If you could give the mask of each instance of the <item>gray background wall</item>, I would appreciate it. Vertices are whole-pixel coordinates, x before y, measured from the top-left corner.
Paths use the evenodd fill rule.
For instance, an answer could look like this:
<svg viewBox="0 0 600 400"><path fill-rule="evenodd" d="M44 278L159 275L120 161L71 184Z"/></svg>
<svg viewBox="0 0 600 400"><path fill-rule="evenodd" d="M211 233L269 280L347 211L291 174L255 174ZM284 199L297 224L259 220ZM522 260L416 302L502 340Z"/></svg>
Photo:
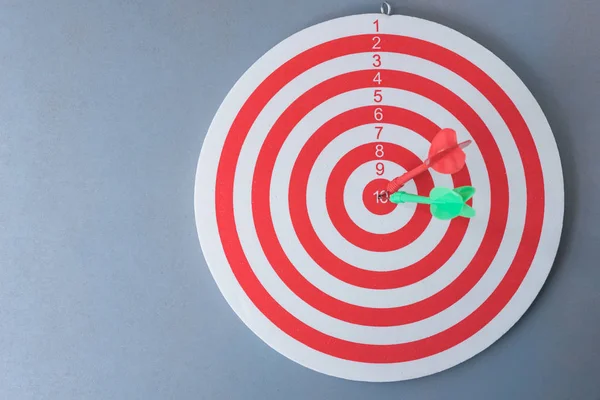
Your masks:
<svg viewBox="0 0 600 400"><path fill-rule="evenodd" d="M599 232L600 171L597 166L600 143L600 1L547 0L419 0L391 1L396 13L406 13L444 23L468 35L496 53L513 68L538 99L553 127L564 164L567 208L563 238L555 266L544 289L526 316L496 344L466 363L436 375L412 381L384 384L351 382L322 375L295 364L270 349L242 324L221 296L205 264L196 235L193 210L194 173L203 136L219 104L239 76L269 48L302 28L337 16L378 11L379 1L353 0L253 1L231 0L116 0L104 1L58 0L0 0L0 399L512 399L600 399L600 301Z"/></svg>

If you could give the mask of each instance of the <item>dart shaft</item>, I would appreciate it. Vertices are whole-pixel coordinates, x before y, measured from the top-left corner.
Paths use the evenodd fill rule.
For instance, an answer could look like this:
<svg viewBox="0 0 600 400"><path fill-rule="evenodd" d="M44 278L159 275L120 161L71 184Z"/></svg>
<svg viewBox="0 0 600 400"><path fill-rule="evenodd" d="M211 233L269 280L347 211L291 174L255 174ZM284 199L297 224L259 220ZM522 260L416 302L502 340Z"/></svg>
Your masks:
<svg viewBox="0 0 600 400"><path fill-rule="evenodd" d="M391 194L396 192L409 181L415 177L428 169L428 166L424 163L418 167L411 170L396 178L389 182L387 188L387 192Z"/></svg>
<svg viewBox="0 0 600 400"><path fill-rule="evenodd" d="M458 148L463 149L471 143L471 140L467 140L440 151L431 157L425 160L425 162L416 168L405 173L389 182L387 188L387 193L391 195L391 194L396 192L409 181L420 174L426 171L431 166L439 162Z"/></svg>
<svg viewBox="0 0 600 400"><path fill-rule="evenodd" d="M398 192L391 195L390 200L395 203L412 203L427 204L431 204L432 202L431 198L412 194L404 192Z"/></svg>

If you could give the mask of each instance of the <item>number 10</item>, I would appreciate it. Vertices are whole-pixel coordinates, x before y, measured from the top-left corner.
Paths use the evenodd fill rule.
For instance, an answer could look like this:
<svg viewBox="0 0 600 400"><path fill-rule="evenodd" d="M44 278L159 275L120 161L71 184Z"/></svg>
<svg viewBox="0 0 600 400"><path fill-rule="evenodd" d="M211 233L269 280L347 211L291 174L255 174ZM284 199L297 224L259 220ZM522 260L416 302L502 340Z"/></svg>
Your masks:
<svg viewBox="0 0 600 400"><path fill-rule="evenodd" d="M376 202L379 203L379 202L383 203L387 203L388 201L387 197L384 195L386 195L385 191L381 190L383 191L377 191L373 193L376 198Z"/></svg>

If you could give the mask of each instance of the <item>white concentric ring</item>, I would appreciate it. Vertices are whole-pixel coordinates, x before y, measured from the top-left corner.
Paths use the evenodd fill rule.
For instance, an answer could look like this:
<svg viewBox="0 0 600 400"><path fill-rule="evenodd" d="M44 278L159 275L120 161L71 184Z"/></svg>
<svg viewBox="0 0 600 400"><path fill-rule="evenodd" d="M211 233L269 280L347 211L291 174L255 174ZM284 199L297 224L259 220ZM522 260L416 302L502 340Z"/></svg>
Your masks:
<svg viewBox="0 0 600 400"><path fill-rule="evenodd" d="M367 89L341 95L327 101L310 112L294 129L284 144L279 154L274 170L271 205L273 212L273 221L281 244L293 264L315 286L336 298L351 304L380 308L411 304L433 295L454 280L467 264L465 260L469 260L477 249L472 243L480 243L488 216L482 215L468 228L477 235L478 239L468 232L464 243L468 243L466 250L463 245L436 274L412 286L392 290L374 291L356 288L328 278L314 261L305 256L295 235L288 213L286 184L289 180L289 174L279 175L279 171L290 171L299 151L310 135L331 116L320 110L326 110L334 116L346 109L362 105L359 100L368 97L361 93ZM236 211L246 208L246 212L240 212L238 223L243 226L251 224L250 196L253 177L250 171L260 147L252 148L249 140L242 149L236 181L240 190L234 194ZM294 311L294 315L308 315L313 312L285 286L268 266L268 262L263 258L263 267L256 267L255 272L264 286L269 288L278 302L286 305L286 309ZM386 97L390 103L411 109L443 126L439 120L453 120L451 115L429 100L401 91L388 89ZM489 204L489 191L484 165L476 163L477 157L470 157L469 165L475 165L473 179L475 186L480 188L475 204ZM342 134L318 157L335 165L338 157L328 155L326 151L337 143L352 148L362 143L359 135L350 135L348 140ZM274 121L264 118L253 126L250 134L266 134ZM240 231L240 236L246 238L242 243L249 243L245 248L246 254L254 254L260 247L257 237L247 238ZM291 102L286 100L282 90L265 109L265 115L278 115L267 110L270 105L277 107ZM482 297L476 302L469 298L470 312L483 302L495 286L490 286L489 290L480 292ZM518 235L508 237L502 246L515 252L518 244ZM522 228L522 219L514 218L509 220L508 228L517 233ZM324 185L328 173L321 170L314 181ZM404 140L393 140L403 147L408 148L419 141ZM494 274L495 269L504 267L499 263L491 266L489 272L499 280L504 274ZM320 213L312 213L318 216L312 220L318 232L318 225L326 218L319 218ZM435 244L440 240L433 241L424 235L417 240ZM334 236L333 231L319 234L320 238L330 238ZM427 142L421 142L421 148L412 152L426 152ZM394 253L372 253L369 259ZM324 193L324 186L320 189L310 189L310 193ZM348 244L343 243L344 248L337 252L341 254L348 250ZM289 87L303 87L300 83L292 82ZM310 124L312 114L319 116L314 123ZM323 223L324 229L331 228L331 222ZM517 196L522 195L517 187L512 193ZM307 323L309 317L298 317ZM518 177L512 177L512 182L519 182ZM332 243L325 243L329 249L333 248ZM283 167L278 163L287 163L289 167ZM355 260L361 255L352 255ZM255 144L263 144L261 139ZM317 199L325 197L317 194ZM323 201L315 201L318 206ZM415 255L413 250L407 255ZM465 257L464 251L471 253ZM313 268L304 269L311 264ZM337 152L342 155L346 150ZM398 251L410 250L410 247ZM403 92L401 97L397 92Z"/></svg>
<svg viewBox="0 0 600 400"><path fill-rule="evenodd" d="M415 208L413 204L406 204L402 206L396 206L394 210L387 214L381 215L375 214L370 211L363 201L356 201L356 199L362 197L368 183L377 179L383 179L389 181L403 174L407 171L393 161L380 161L374 160L361 165L350 173L343 192L342 202L351 221L360 228L371 233L384 234L391 233L400 229L405 226L414 214ZM402 189L413 194L417 192L414 180L410 180ZM373 174L380 162L385 166L382 175ZM376 202L376 195L380 192L371 192L374 194L368 193L370 199Z"/></svg>
<svg viewBox="0 0 600 400"><path fill-rule="evenodd" d="M303 145L314 132L329 119L349 109L372 104L369 100L373 89L361 89L339 95L314 108L294 128L282 146L273 170L271 193L272 220L280 243L290 261L308 281L323 292L344 302L360 306L382 308L402 306L415 303L433 295L447 286L461 273L475 253L485 231L489 215L480 212L477 219L471 223L460 246L443 267L427 278L408 287L375 291L354 286L338 281L327 274L306 253L295 234L289 215L287 192L292 167ZM334 140L319 156L309 179L308 192L317 194L308 198L308 211L317 235L332 252L345 261L364 269L381 270L398 269L416 262L429 253L439 242L446 230L448 222L436 221L411 245L395 251L382 253L362 250L346 242L333 227L324 206L325 185L331 170L341 155L366 142L362 137L349 131L348 139L343 135ZM299 76L270 100L252 127L242 148L235 180L234 207L238 226L253 227L251 191L254 180L253 167L262 144L271 127L282 112L310 86L333 76L332 72L349 72L347 58L359 57L355 55L324 63ZM338 321L314 309L290 290L273 270L264 255L254 229L239 229L242 246L258 279L277 301L302 321L337 338L345 330L345 339L357 342L368 340L360 333L365 328ZM393 105L411 110L441 126L455 126L459 132L467 131L449 112L430 100L416 94L385 87L383 105ZM488 101L467 84L456 83L439 66L418 59L411 70L408 60L414 57L390 55L387 61L390 69L396 66L395 61L411 72L429 73L426 77L451 88L474 108L483 107ZM495 285L483 280L479 283L486 289L475 286L472 290L478 297L464 297L466 306L459 305L461 319L447 318L448 312L442 312L428 320L455 324L483 303L492 292L503 276L508 264L494 262L487 271ZM489 189L487 173L481 156L478 152L468 155L473 184L479 189L473 205L483 204L483 211L489 206ZM515 254L524 220L517 210L511 211L506 230L516 233L505 237L499 251L504 254ZM511 187L511 205L515 207L525 194L523 174L516 164L507 170ZM428 143L418 136L395 135L387 139L417 154L427 153ZM486 114L478 110L487 124L496 130L507 129L497 114ZM500 148L504 159L513 156L517 149L509 143ZM436 185L452 185L448 176L435 174ZM394 328L376 328L385 332L380 336L385 337ZM332 327L340 324L346 328L331 331ZM426 336L434 335L436 330L427 331ZM418 339L409 335L407 341Z"/></svg>
<svg viewBox="0 0 600 400"><path fill-rule="evenodd" d="M195 208L198 233L203 251L216 282L229 303L242 320L268 344L284 355L308 367L324 373L349 379L375 381L401 380L431 374L453 366L473 356L494 342L520 318L538 293L550 269L558 244L562 222L563 202L562 175L559 156L548 125L534 98L510 69L489 52L471 40L446 27L423 20L401 16L385 17L381 20L381 30L389 33L404 34L435 42L465 57L482 69L501 86L517 106L531 130L544 169L546 206L553 213L544 213L544 226L537 252L529 271L516 293L499 314L480 330L461 343L437 354L415 361L387 364L373 364L340 359L315 350L297 341L276 326L257 309L240 286L232 272L220 241L216 221L214 188L217 168L225 135L239 108L260 82L276 68L296 54L319 43L338 37L362 33L372 33L373 18L383 18L378 15L360 15L333 20L304 30L278 45L257 62L236 84L217 113L205 140L199 161L196 179ZM513 141L509 134L492 129L496 142ZM507 265L513 257L500 251L495 261ZM479 286L465 297L475 295L486 287ZM238 232L248 229L236 221ZM511 158L507 168L520 159ZM347 326L340 335L349 335ZM491 274L486 274L482 280L491 279ZM388 342L395 338L385 336ZM352 335L361 334L355 330Z"/></svg>
<svg viewBox="0 0 600 400"><path fill-rule="evenodd" d="M347 284L331 276L309 256L295 234L288 209L284 205L288 203L287 190L278 192L276 200L272 199L271 203L274 227L281 245L289 259L299 272L312 284L324 292L347 303L370 307L386 308L411 304L429 297L444 288L458 276L468 264L464 261L472 258L475 250L472 246L461 246L441 268L429 277L412 285L395 289L379 290L366 289ZM343 241L338 232L333 228L324 207L325 186L317 187L318 181L325 181L329 175L327 171L332 168L322 168L323 174L315 173L311 176L323 178L309 181L310 193L317 193L314 204L319 206L323 215L319 222L318 213L313 211L315 218L311 220L319 236L322 240L324 235L317 230L320 225L331 228L327 234L339 238L341 242L338 246L338 252L355 250L355 257L361 257L367 264L368 258L363 254L372 253L381 258L381 264L394 259L393 254L404 263L403 256L411 257L410 246L393 252L383 253L367 252ZM435 247L444 233L448 223L440 220L438 225L432 224L433 229L427 229L425 233L415 241L416 245L427 246L429 251ZM484 207L478 220L471 223L466 233L473 241L480 240L487 224L488 216ZM335 149L340 145L341 150L336 150L334 154L339 154L356 145L356 135L349 131L334 140L325 150ZM282 156L275 165L272 187L276 187L283 182L289 182L289 175L280 172L291 170L291 165L286 168L277 163L290 159ZM246 194L242 194L243 186L235 197L240 199L239 203L240 211L244 203L248 202L251 180L244 179ZM477 201L484 205L489 200L486 196L485 183L482 183L482 192ZM372 265L374 270L393 269L386 265ZM326 244L330 250L333 242L330 237ZM334 159L324 150L324 159ZM264 286L274 282L265 277ZM255 247L254 236L251 243L247 247ZM476 207L480 203L473 202ZM248 214L246 209L243 214Z"/></svg>
<svg viewBox="0 0 600 400"><path fill-rule="evenodd" d="M498 132L504 132L507 139L496 141L504 158L513 156L518 152L504 123L486 99L464 80L453 73L435 64L409 56L389 54L385 62L392 68L399 66L408 71L442 83L451 90L460 95L482 118L487 125ZM368 63L368 56L358 54L329 61L304 73L277 94L269 103L252 128L248 136L261 144L269 129L284 109L310 86L341 73L351 72L351 65ZM361 257L346 251L346 243L333 228L329 219L323 219L320 211L316 217L311 216L318 230L321 225L324 231L318 231L320 237L331 241L325 243L338 257L351 264L364 269L385 270L403 268L393 261L400 259L406 266L414 263L430 252L424 247L417 247L422 252L411 251L409 257L395 253L388 259L388 253L379 253L369 252ZM415 94L391 89L384 89L385 97L382 104L392 104L414 110L423 115L432 114L438 117L435 122L442 126L459 126L458 131L465 131L461 124L448 112L438 105L429 100ZM303 144L316 128L317 123L306 123L303 119L286 140L279 156L285 155L284 163L294 161ZM511 205L522 198L524 181L521 162L506 165L508 174L517 177L511 190ZM350 104L339 103L337 109L331 109L332 105L316 107L304 120L314 117L320 122L324 122L339 112L348 109ZM371 105L369 89L364 89L364 95L359 95L360 91L355 91L338 97L352 100L352 104ZM288 178L284 178L276 184L278 200L273 204L282 205L286 203L280 199L281 188L287 186ZM469 166L481 155L476 150L476 145L472 145L469 149ZM250 174L254 162L250 157L242 169ZM483 187L479 185L477 198L481 200ZM367 263L361 263L365 256L369 259ZM397 92L402 92L407 95L397 96ZM426 152L426 148L414 151ZM334 163L338 159L327 159ZM323 185L326 180L318 179ZM428 243L434 242L422 238ZM293 149L291 153L285 149ZM300 132L297 137L294 132Z"/></svg>

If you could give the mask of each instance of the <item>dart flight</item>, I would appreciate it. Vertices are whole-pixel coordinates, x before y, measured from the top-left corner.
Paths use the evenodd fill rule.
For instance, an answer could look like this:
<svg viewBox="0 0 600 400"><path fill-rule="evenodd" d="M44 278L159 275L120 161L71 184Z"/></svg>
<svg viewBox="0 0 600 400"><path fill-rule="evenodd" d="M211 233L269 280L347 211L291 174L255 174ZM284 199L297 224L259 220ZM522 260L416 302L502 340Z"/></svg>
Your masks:
<svg viewBox="0 0 600 400"><path fill-rule="evenodd" d="M434 138L429 149L428 157L421 165L390 181L387 187L387 191L388 195L396 192L409 181L418 175L424 172L430 167L439 173L448 174L453 174L459 171L464 167L466 159L466 155L463 150L466 147L471 143L470 139L457 144L457 138L456 131L452 129L446 128L438 132Z"/></svg>
<svg viewBox="0 0 600 400"><path fill-rule="evenodd" d="M390 201L394 203L412 203L429 204L431 213L435 217L442 220L448 220L460 216L467 218L471 218L475 216L475 210L465 203L475 194L475 188L471 186L464 186L454 189L436 187L431 190L429 197L416 195L401 191L394 193L390 197Z"/></svg>

